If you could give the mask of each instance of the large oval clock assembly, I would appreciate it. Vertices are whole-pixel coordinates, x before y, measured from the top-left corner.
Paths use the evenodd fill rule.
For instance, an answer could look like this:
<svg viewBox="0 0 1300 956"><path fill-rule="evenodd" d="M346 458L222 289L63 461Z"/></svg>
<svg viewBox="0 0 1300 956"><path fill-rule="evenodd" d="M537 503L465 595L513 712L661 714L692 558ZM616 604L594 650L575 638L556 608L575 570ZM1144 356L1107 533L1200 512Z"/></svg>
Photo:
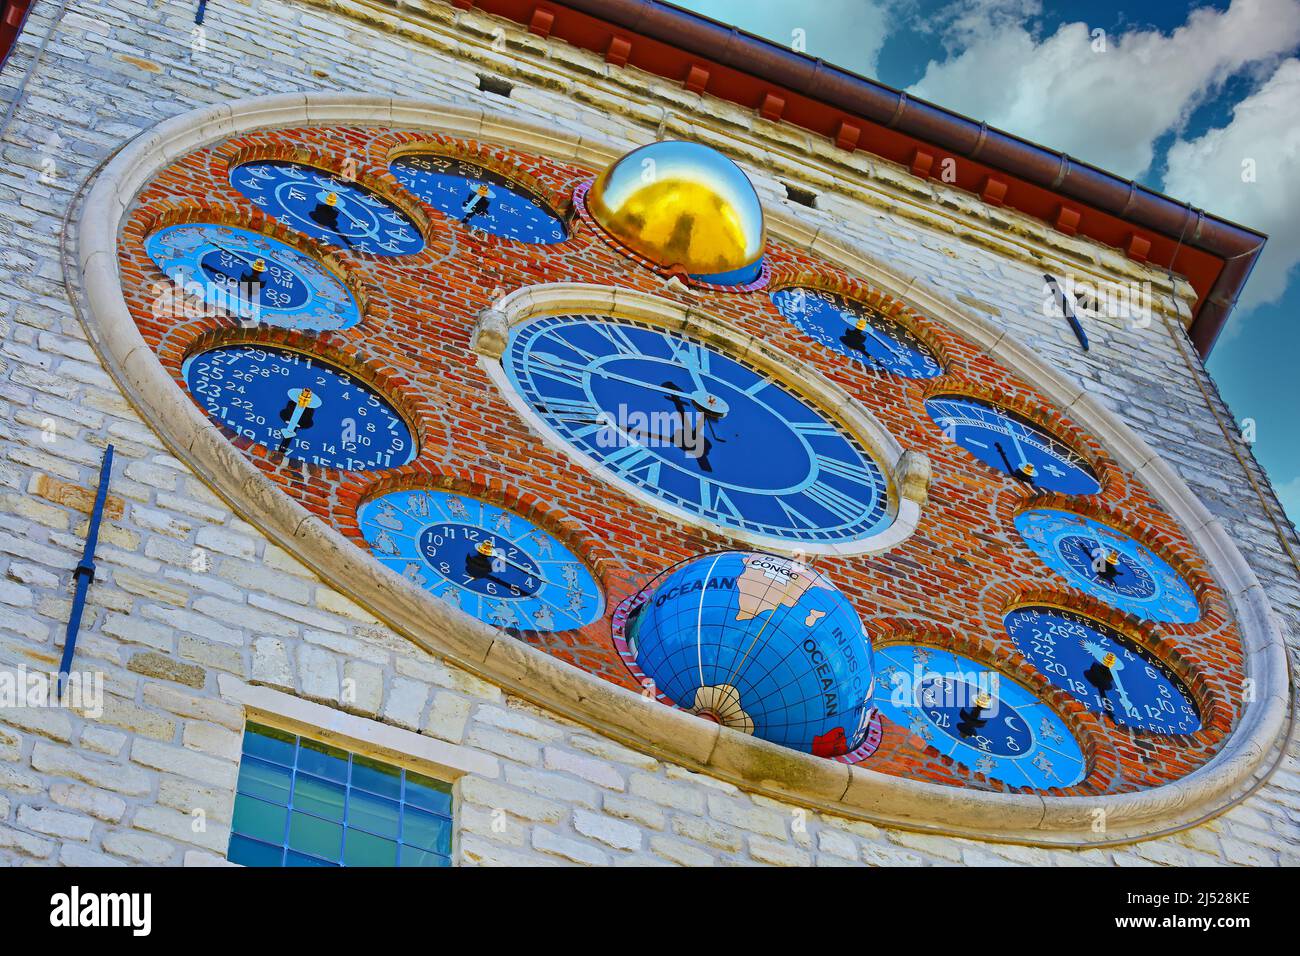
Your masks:
<svg viewBox="0 0 1300 956"><path fill-rule="evenodd" d="M153 233L145 243L146 252L169 278L183 286L196 282L202 286L204 302L240 319L282 327L316 331L344 329L356 325L361 317L356 301L343 283L314 259L269 236L234 227L209 223L173 225Z"/></svg>
<svg viewBox="0 0 1300 956"><path fill-rule="evenodd" d="M1005 629L1018 648L1050 681L1068 692L1094 712L1108 716L1117 724L1157 734L1191 734L1201 727L1201 718L1192 696L1174 672L1151 653L1106 624L1077 613L1046 606L1027 606L1010 611L1004 618Z"/></svg>
<svg viewBox="0 0 1300 956"><path fill-rule="evenodd" d="M553 536L515 512L469 496L436 491L418 490L388 493L363 504L358 513L358 525L373 554L387 566L482 621L511 630L560 631L581 627L596 619L604 607L601 592L588 567Z"/></svg>
<svg viewBox="0 0 1300 956"><path fill-rule="evenodd" d="M396 207L358 184L321 170L295 163L275 161L260 161L241 164L230 172L231 184L269 215L314 239L352 251L377 255L394 256L418 253L425 245L417 227Z"/></svg>
<svg viewBox="0 0 1300 956"><path fill-rule="evenodd" d="M874 535L887 523L889 502L885 477L863 445L840 423L761 370L700 341L644 323L586 315L561 315L535 319L513 327L502 362L508 381L529 408L566 445L611 476L687 516L789 542L846 542Z"/></svg>
<svg viewBox="0 0 1300 956"><path fill-rule="evenodd" d="M1025 542L1046 565L1064 577L1075 587L1106 603L1146 620L1191 624L1200 618L1200 608L1191 587L1166 561L1129 536L1092 519L1057 509L1033 509L1017 516L1015 524Z"/></svg>
<svg viewBox="0 0 1300 956"><path fill-rule="evenodd" d="M189 357L182 366L182 376L189 390L206 412L241 436L287 458L345 471L362 471L394 468L412 461L417 450L411 429L389 402L348 373L307 354L290 350L249 345L233 345L214 348Z"/></svg>
<svg viewBox="0 0 1300 956"><path fill-rule="evenodd" d="M930 398L925 404L927 412L949 438L982 462L1032 489L1079 495L1094 494L1100 491L1100 485L1087 462L1067 445L1040 428L1009 411L987 402L959 395Z"/></svg>
<svg viewBox="0 0 1300 956"><path fill-rule="evenodd" d="M829 291L810 287L787 287L772 293L771 298L778 311L805 334L832 351L872 368L909 378L931 378L941 374L942 369L932 350L904 325L887 317L869 305Z"/></svg>
<svg viewBox="0 0 1300 956"><path fill-rule="evenodd" d="M390 171L402 185L430 205L467 226L524 243L551 244L564 241L568 236L563 221L533 192L496 172L474 163L433 153L414 153L400 156L390 164Z"/></svg>
<svg viewBox="0 0 1300 956"><path fill-rule="evenodd" d="M945 755L960 761L974 771L1016 787L1043 789L1076 785L1086 774L1086 761L1075 738L1059 715L1030 691L999 672L942 649L918 645L895 645L876 649L877 680L874 700L882 715Z"/></svg>

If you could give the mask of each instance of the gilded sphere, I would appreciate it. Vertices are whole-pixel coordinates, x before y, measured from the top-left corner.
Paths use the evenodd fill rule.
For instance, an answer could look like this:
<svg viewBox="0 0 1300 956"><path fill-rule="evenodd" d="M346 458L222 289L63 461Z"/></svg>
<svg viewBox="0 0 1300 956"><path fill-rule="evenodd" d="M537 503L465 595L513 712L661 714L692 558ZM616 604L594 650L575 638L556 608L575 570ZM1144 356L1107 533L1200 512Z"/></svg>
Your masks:
<svg viewBox="0 0 1300 956"><path fill-rule="evenodd" d="M683 141L663 141L637 148L616 161L597 178L587 197L588 210L603 229L624 246L663 269L698 276L712 276L752 268L763 256L765 228L761 205L749 179L735 163L711 147Z"/></svg>

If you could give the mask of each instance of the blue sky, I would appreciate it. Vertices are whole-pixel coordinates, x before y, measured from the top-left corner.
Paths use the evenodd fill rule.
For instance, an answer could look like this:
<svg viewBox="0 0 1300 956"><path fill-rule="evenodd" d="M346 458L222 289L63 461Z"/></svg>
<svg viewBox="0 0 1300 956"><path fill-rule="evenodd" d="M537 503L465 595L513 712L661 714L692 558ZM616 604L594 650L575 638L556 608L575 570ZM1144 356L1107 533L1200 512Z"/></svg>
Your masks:
<svg viewBox="0 0 1300 956"><path fill-rule="evenodd" d="M787 45L802 40L806 52L1133 179L1270 235L1269 243L1208 365L1237 420L1254 419L1256 456L1267 470L1292 521L1300 524L1300 367L1300 147L1300 0L1222 0L1201 4L1131 0L958 0L675 0L683 6ZM1253 160L1255 180L1243 183L1242 161ZM1095 30L1105 31L1104 49L1097 49Z"/></svg>

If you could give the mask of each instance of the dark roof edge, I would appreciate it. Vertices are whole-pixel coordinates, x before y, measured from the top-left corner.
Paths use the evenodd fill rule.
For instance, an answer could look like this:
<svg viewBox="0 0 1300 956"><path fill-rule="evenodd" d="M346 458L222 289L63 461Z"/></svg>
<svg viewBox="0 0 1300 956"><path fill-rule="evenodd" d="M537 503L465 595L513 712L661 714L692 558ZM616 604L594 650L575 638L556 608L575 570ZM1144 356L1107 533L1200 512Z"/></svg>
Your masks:
<svg viewBox="0 0 1300 956"><path fill-rule="evenodd" d="M658 0L557 0L560 5L764 80L996 169L1223 259L1224 266L1198 309L1188 333L1202 357L1208 356L1249 276L1267 237L1263 234L1211 215L1117 176L838 67Z"/></svg>

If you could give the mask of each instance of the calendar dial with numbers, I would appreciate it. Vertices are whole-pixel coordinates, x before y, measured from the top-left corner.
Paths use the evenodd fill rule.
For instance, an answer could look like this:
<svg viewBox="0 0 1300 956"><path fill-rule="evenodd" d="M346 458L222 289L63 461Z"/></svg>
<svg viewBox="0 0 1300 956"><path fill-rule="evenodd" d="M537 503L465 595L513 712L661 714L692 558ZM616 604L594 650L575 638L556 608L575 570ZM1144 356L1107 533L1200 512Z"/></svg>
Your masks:
<svg viewBox="0 0 1300 956"><path fill-rule="evenodd" d="M182 376L191 393L209 416L265 449L302 462L345 471L368 471L399 467L415 458L416 444L410 426L382 396L347 372L302 352L248 345L217 346L188 358L182 367Z"/></svg>
<svg viewBox="0 0 1300 956"><path fill-rule="evenodd" d="M1053 683L1074 696L1092 711L1110 718L1117 724L1137 730L1166 735L1193 733L1201 728L1201 717L1191 693L1168 665L1124 635L1105 624L1078 613L1050 607L1029 606L1015 609L1004 617L1005 629L1020 652Z"/></svg>
<svg viewBox="0 0 1300 956"><path fill-rule="evenodd" d="M390 171L399 182L422 200L465 226L524 243L551 244L562 242L568 237L564 222L536 194L499 173L468 161L431 153L416 153L402 156L391 162Z"/></svg>

